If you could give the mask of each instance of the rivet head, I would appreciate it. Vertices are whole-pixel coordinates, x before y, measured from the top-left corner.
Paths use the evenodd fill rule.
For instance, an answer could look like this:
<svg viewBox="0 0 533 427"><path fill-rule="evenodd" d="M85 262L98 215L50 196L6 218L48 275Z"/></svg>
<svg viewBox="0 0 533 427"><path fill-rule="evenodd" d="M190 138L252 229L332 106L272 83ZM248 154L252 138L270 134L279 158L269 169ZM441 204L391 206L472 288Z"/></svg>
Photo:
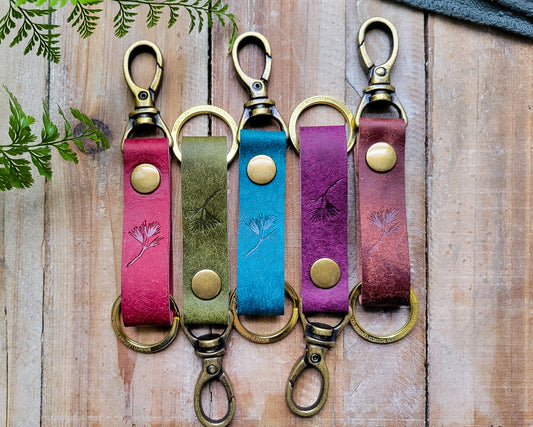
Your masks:
<svg viewBox="0 0 533 427"><path fill-rule="evenodd" d="M247 174L251 181L257 184L262 185L267 184L273 180L277 172L276 165L272 158L266 155L257 155L251 159L248 163L247 168Z"/></svg>
<svg viewBox="0 0 533 427"><path fill-rule="evenodd" d="M329 258L321 258L314 262L310 270L310 274L312 282L317 286L324 289L330 288L334 286L338 283L341 274L339 266L336 262Z"/></svg>
<svg viewBox="0 0 533 427"><path fill-rule="evenodd" d="M193 276L192 281L192 290L195 295L199 298L203 300L210 300L216 297L219 293L221 289L221 280L217 273L209 269L205 269L198 272Z"/></svg>
<svg viewBox="0 0 533 427"><path fill-rule="evenodd" d="M154 165L146 163L144 163L136 166L132 172L130 179L132 186L138 193L147 194L152 192L156 190L160 183L160 174L158 169Z"/></svg>
<svg viewBox="0 0 533 427"><path fill-rule="evenodd" d="M374 72L378 75L381 76L385 76L387 74L387 70L383 67L377 67Z"/></svg>
<svg viewBox="0 0 533 427"><path fill-rule="evenodd" d="M377 142L371 146L367 151L366 156L366 162L370 168L377 172L386 172L390 170L395 166L397 161L397 157L395 149L389 144L385 142Z"/></svg>

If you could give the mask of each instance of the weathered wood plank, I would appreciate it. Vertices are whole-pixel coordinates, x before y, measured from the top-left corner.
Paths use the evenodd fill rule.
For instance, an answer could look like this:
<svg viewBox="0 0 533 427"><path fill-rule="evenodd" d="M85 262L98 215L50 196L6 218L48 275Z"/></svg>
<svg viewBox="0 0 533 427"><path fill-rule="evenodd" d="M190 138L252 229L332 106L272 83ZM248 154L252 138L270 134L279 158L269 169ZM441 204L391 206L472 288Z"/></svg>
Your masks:
<svg viewBox="0 0 533 427"><path fill-rule="evenodd" d="M42 296L44 261L43 254L45 210L45 181L35 172L35 182L30 189L0 192L0 301L1 307L0 338L0 419L7 425L35 425L39 423L41 398L41 372ZM38 135L42 110L41 99L46 99L46 88L48 76L46 60L33 54L23 56L24 44L9 48L9 43L15 34L11 34L0 46L0 57L9 59L0 62L2 81L17 98L26 113L35 117L38 121L32 128ZM0 87L0 145L9 144L8 128L9 106L7 93ZM7 11L7 4L0 6L0 16Z"/></svg>
<svg viewBox="0 0 533 427"><path fill-rule="evenodd" d="M530 41L441 18L431 18L429 29L429 68L430 96L428 105L430 158L429 167L428 305L429 317L428 341L429 345L428 362L429 419L436 425L530 425L533 414L533 367L530 355L533 349L531 326L533 319L531 277L531 200L532 182L531 147L533 124L531 80L533 45Z"/></svg>
<svg viewBox="0 0 533 427"><path fill-rule="evenodd" d="M65 56L60 66L52 66L50 92L53 103L76 106L108 127L112 149L83 156L77 166L62 164L49 188L47 202L47 261L45 297L42 421L44 425L114 425L195 424L191 386L197 375L196 357L182 333L170 350L154 355L138 354L128 349L116 340L110 325L110 308L120 291L120 280L122 221L122 159L120 141L127 122L128 114L133 108L133 99L123 77L122 62L124 53L132 42L143 39L154 41L162 50L165 62L161 91L156 104L168 126L172 127L173 121L186 103L199 104L207 102L207 32L187 34L188 19L185 13L174 29L166 31L164 22L157 29L147 30L142 17L125 38L117 39L111 31L114 5L106 3L97 32L87 40L81 40L66 23L66 11L58 14L57 19L63 26L62 46ZM150 81L152 76L135 61L133 68L140 81ZM143 332L140 336L148 342L161 333ZM174 209L178 210L179 190L176 186ZM147 70L154 69L151 62ZM176 232L175 241L180 241Z"/></svg>

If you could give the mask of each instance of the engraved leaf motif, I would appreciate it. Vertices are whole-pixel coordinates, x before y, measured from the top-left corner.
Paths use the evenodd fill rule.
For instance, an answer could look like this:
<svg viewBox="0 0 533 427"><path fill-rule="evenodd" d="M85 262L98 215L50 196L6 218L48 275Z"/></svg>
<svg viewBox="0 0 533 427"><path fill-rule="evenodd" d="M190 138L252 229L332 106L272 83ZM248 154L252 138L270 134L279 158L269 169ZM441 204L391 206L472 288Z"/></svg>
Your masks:
<svg viewBox="0 0 533 427"><path fill-rule="evenodd" d="M340 211L328 198L328 194L333 188L336 185L343 179L339 178L332 182L327 188L324 192L317 197L311 200L311 202L318 205L310 211L310 218L311 222L316 222L320 221L323 222L336 216Z"/></svg>
<svg viewBox="0 0 533 427"><path fill-rule="evenodd" d="M190 226L192 231L197 232L206 232L211 230L217 227L221 222L215 215L208 207L209 202L222 190L217 188L213 193L209 195L201 206L196 209L192 209L189 213L188 218L191 222Z"/></svg>
<svg viewBox="0 0 533 427"><path fill-rule="evenodd" d="M386 210L382 209L377 212L372 213L368 218L368 220L379 228L382 232L380 237L371 247L368 251L369 254L377 247L379 246L386 236L390 234L398 231L398 213L396 209L388 209Z"/></svg>
<svg viewBox="0 0 533 427"><path fill-rule="evenodd" d="M258 236L258 240L254 247L251 248L244 256L244 258L248 256L258 249L263 242L267 240L271 240L275 237L275 233L277 232L276 226L277 218L273 215L265 215L261 213L255 218L251 218L246 224L251 231Z"/></svg>
<svg viewBox="0 0 533 427"><path fill-rule="evenodd" d="M142 257L145 252L150 248L158 246L160 241L165 238L161 236L157 236L160 232L161 226L157 221L151 222L148 225L145 219L139 226L135 226L133 229L128 232L132 237L142 245L141 249L138 255L133 258L126 266L129 267ZM155 236L150 242L150 238Z"/></svg>

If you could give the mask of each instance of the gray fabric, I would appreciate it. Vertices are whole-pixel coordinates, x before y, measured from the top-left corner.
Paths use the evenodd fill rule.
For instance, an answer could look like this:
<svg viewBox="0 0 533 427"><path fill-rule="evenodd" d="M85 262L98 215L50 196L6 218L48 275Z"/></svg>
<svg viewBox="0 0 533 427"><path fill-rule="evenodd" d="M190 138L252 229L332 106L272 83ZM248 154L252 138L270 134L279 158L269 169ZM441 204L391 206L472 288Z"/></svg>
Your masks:
<svg viewBox="0 0 533 427"><path fill-rule="evenodd" d="M434 12L484 25L492 26L512 32L527 37L533 38L533 0L395 0L395 1L410 5L424 10Z"/></svg>

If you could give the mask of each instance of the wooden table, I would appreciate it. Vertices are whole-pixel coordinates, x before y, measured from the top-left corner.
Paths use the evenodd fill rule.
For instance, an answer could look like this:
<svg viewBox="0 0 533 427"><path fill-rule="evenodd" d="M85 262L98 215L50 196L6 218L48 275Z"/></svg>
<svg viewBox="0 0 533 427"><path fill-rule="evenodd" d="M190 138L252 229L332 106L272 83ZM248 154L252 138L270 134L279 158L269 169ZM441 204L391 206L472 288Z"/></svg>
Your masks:
<svg viewBox="0 0 533 427"><path fill-rule="evenodd" d="M533 265L531 261L533 169L530 144L533 140L533 42L498 31L424 13L387 1L229 0L230 11L238 18L239 32L256 30L268 37L274 54L269 92L286 121L300 100L321 93L341 99L354 111L368 79L358 62L356 31L367 17L378 15L394 21L400 36L400 54L391 79L410 118L407 135L407 203L413 286L421 303L418 324L404 340L390 345L377 345L364 341L348 326L327 359L331 376L330 396L323 412L311 419L296 418L287 408L284 393L289 370L305 349L300 324L286 340L266 347L249 343L234 331L223 363L236 391L237 410L233 426L331 425L354 426L408 425L513 426L533 425ZM54 153L52 181L38 180L30 190L3 192L0 196L0 300L3 306L0 327L0 419L13 426L100 425L105 426L198 425L193 408L193 389L201 364L183 333L169 349L151 356L132 352L117 341L110 326L110 308L120 289L122 214L122 161L119 142L134 102L122 76L122 55L131 43L142 38L157 42L165 58L163 87L156 102L169 127L184 109L207 102L224 108L238 120L247 96L238 83L227 48L231 29L215 25L211 33L188 33L186 12L174 29L167 30L164 23L148 31L142 16L125 38L117 39L111 30L115 4L107 4L95 35L84 41L67 25L68 7L54 18L64 25L60 42L64 58L56 65L2 42L2 78L29 113L40 117L42 98L67 110L71 105L103 123L112 143L108 151L93 150L76 165L65 163ZM297 156L289 149L287 162L286 235L286 278L299 290L299 205ZM179 166L174 162L175 292L181 307L181 228ZM237 241L237 163L229 169L230 236L232 288L235 284ZM407 310L360 313L367 326L389 331L406 318ZM323 107L304 114L301 124L341 124L340 116ZM355 262L355 222L352 184L349 225L350 286L357 282ZM319 377L306 374L297 398L309 404L319 391ZM216 416L224 405L224 391L216 384L204 397L204 405ZM258 49L247 48L241 56L249 74L260 73L262 64ZM377 60L387 58L387 41L378 34L371 34ZM2 144L7 143L7 94L0 106ZM185 132L206 132L208 120L198 119ZM160 330L139 333L145 339L161 336ZM223 132L223 125L214 120L213 133ZM271 327L264 321L253 324L257 328Z"/></svg>

